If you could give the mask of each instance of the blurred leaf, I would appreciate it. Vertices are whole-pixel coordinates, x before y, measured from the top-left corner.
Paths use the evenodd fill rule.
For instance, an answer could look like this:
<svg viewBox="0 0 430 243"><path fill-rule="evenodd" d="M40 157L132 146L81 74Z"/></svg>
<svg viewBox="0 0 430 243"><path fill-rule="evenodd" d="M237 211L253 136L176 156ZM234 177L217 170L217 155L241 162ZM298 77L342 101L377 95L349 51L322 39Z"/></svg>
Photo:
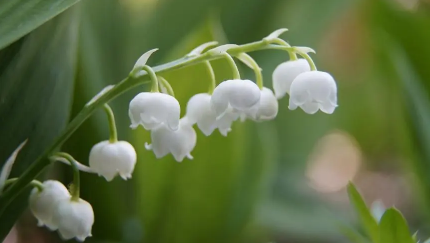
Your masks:
<svg viewBox="0 0 430 243"><path fill-rule="evenodd" d="M71 102L71 94L73 89L77 41L77 23L75 18L78 12L76 8L63 14L57 18L45 24L21 40L0 52L0 60L8 60L0 64L0 147L0 160L2 164L13 150L24 140L28 138L28 142L18 156L10 176L18 176L49 146L64 127L68 120ZM1 216L2 220L0 227L0 241L4 238L27 204L27 195L23 193L6 208ZM0 198L1 203L4 198Z"/></svg>
<svg viewBox="0 0 430 243"><path fill-rule="evenodd" d="M389 208L384 214L382 218L379 226L380 234L380 240L377 242L384 243L415 243L410 234L406 221L403 216L398 210L394 208Z"/></svg>
<svg viewBox="0 0 430 243"><path fill-rule="evenodd" d="M378 225L375 219L370 212L363 199L355 187L352 183L349 183L348 188L348 193L350 200L350 201L354 207L358 215L363 227L366 231L368 235L373 241L374 242L378 242L379 237L378 234Z"/></svg>
<svg viewBox="0 0 430 243"><path fill-rule="evenodd" d="M77 3L80 0L6 0L0 2L0 49L2 49L35 29L41 25L67 9Z"/></svg>

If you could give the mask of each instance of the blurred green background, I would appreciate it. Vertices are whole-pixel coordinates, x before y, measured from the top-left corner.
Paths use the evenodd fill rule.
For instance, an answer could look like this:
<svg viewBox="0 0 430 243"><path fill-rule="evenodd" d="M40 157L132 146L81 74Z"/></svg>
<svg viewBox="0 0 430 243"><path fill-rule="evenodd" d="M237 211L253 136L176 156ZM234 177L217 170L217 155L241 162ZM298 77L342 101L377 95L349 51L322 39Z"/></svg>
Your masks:
<svg viewBox="0 0 430 243"><path fill-rule="evenodd" d="M138 162L131 181L116 179L110 183L93 175L82 174L81 196L92 204L96 217L92 237L86 242L163 243L327 243L348 242L342 235L339 225L355 228L357 224L344 189L349 180L354 181L369 204L379 199L387 206L396 206L406 215L412 232L419 230L419 236L430 236L430 83L430 2L415 0L80 0L0 0L0 161L4 161L22 140L29 137L29 143L18 158L13 174L18 175L44 150L87 101L107 85L116 83L126 76L139 56L151 48L161 49L150 58L149 65L157 65L181 57L198 45L214 39L222 43L241 44L261 39L276 29L286 27L290 31L282 36L292 45L313 47L317 52L314 59L319 69L331 73L338 83L339 107L333 115L308 115L300 110L288 111L288 98L281 99L279 114L275 120L262 123L236 122L226 139L217 132L206 138L199 130L197 147L192 153L195 159L176 163L170 155L157 161L152 153L144 150L144 143L150 141L149 131L129 129L128 104L132 97L149 86L138 87L111 102L115 113L120 139L130 141L138 151ZM102 111L97 111L62 148L86 165L92 145L108 138L108 123ZM210 81L202 64L165 74L165 78L170 81L184 112L187 100L194 94L206 91ZM36 226L35 219L26 211L4 242L60 242L57 234ZM263 51L251 54L262 67L266 86L271 87L271 76L275 67L289 57L280 51ZM56 164L44 173L40 178L59 178L66 183L71 182L71 171L65 166ZM216 60L213 64L218 83L232 75L225 62ZM252 71L242 67L242 76L254 79Z"/></svg>

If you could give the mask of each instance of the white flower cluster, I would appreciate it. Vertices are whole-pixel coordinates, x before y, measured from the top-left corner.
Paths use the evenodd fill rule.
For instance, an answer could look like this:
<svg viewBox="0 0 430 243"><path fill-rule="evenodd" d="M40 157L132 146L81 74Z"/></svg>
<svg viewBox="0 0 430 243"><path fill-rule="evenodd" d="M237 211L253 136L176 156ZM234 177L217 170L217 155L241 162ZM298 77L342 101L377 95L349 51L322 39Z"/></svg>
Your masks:
<svg viewBox="0 0 430 243"><path fill-rule="evenodd" d="M193 126L197 125L204 135L209 136L217 129L224 137L230 132L233 123L240 118L243 121L247 119L258 122L274 119L278 113L278 100L289 94L289 109L293 110L299 107L309 114L314 114L319 110L328 114L332 114L337 106L337 88L333 77L326 72L316 71L315 65L306 52L309 48L294 48L276 37L287 30L281 28L262 40L261 44L268 45L272 42L280 44L276 48L289 51L291 60L277 66L273 74L273 90L263 86L261 70L257 63L237 45L226 45L217 47L209 51L207 56L217 55L226 57L232 69L234 78L221 82L217 87L213 71L208 60L206 63L212 79L209 93L200 93L191 97L187 104L185 117L180 117L181 108L169 83L161 77L157 77L154 71L146 63L149 57L156 49L147 52L138 59L129 77L133 78L147 74L152 80L152 91L140 93L131 100L129 107L130 127L135 130L139 125L151 132L151 144L146 143L145 148L154 152L157 159L170 154L180 163L184 158L193 159L191 153L196 146L197 136ZM50 180L41 183L33 180L34 187L29 198L30 209L38 221L38 226L45 226L51 230L57 230L64 240L75 238L81 242L90 236L94 218L94 213L91 205L79 197L79 171L95 173L109 181L119 175L124 180L131 178L137 159L135 148L127 141L118 141L113 111L108 104L103 104L109 120L110 138L93 146L89 156L89 167L76 162L71 155L61 152L51 155L51 159L69 163L74 168L74 182L70 193L60 181ZM254 70L257 82L241 78L232 56L227 53L228 48L236 48L236 57ZM0 173L0 194L6 185L14 182L17 178L7 179L17 153L25 142L17 148ZM206 48L217 43L211 42L202 45L191 52L187 57L198 55ZM89 102L87 106L92 105L101 97L115 87L109 86ZM306 59L297 59L296 53L300 55ZM159 93L159 86L167 93ZM251 45L261 45L256 42Z"/></svg>
<svg viewBox="0 0 430 243"><path fill-rule="evenodd" d="M43 190L40 191L38 188L34 188L30 194L29 205L31 211L38 221L38 226L45 226L51 230L58 230L61 237L65 240L75 238L80 241L84 241L86 238L91 236L91 231L94 220L94 213L91 205L83 199L73 200L71 195L65 186L61 182L53 180L48 180L43 183Z"/></svg>

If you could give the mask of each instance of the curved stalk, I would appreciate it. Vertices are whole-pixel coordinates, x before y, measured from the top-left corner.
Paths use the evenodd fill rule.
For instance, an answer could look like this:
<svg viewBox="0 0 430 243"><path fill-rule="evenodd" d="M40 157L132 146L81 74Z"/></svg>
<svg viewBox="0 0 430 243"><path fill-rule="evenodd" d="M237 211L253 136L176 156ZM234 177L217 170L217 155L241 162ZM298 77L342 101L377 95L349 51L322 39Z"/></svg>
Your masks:
<svg viewBox="0 0 430 243"><path fill-rule="evenodd" d="M45 188L44 187L43 183L37 180L33 180L28 184L36 188L40 191L41 191ZM5 181L4 187L5 186L15 183L19 178L17 177L15 178L11 178Z"/></svg>
<svg viewBox="0 0 430 243"><path fill-rule="evenodd" d="M242 53L237 56L237 57L247 65L249 65L254 71L256 78L256 82L261 91L262 90L264 86L263 83L263 78L261 69L257 63L252 57L245 53Z"/></svg>
<svg viewBox="0 0 430 243"><path fill-rule="evenodd" d="M210 79L210 84L208 93L211 95L216 87L216 80L214 71L209 61L205 61L204 63L208 72Z"/></svg>
<svg viewBox="0 0 430 243"><path fill-rule="evenodd" d="M111 108L108 104L104 104L104 109L108 118L109 128L110 131L109 140L110 143L114 143L118 141L117 135L117 131L116 126L114 114Z"/></svg>
<svg viewBox="0 0 430 243"><path fill-rule="evenodd" d="M225 53L221 54L224 56L228 63L230 67L233 74L233 79L237 80L241 79L240 74L240 73L236 64L233 58L229 54L225 52Z"/></svg>
<svg viewBox="0 0 430 243"><path fill-rule="evenodd" d="M165 87L167 91L168 94L174 97L175 96L174 91L172 87L168 81L164 78L160 76L158 76L159 83Z"/></svg>
<svg viewBox="0 0 430 243"><path fill-rule="evenodd" d="M64 158L69 161L70 164L73 170L73 185L71 193L72 197L71 200L74 201L79 201L80 197L80 175L79 168L76 161L70 154L63 152L59 152L54 154L55 157L60 157Z"/></svg>
<svg viewBox="0 0 430 243"><path fill-rule="evenodd" d="M144 65L142 68L142 70L146 71L149 75L152 82L151 91L152 92L159 92L159 88L158 79L153 69L147 65Z"/></svg>

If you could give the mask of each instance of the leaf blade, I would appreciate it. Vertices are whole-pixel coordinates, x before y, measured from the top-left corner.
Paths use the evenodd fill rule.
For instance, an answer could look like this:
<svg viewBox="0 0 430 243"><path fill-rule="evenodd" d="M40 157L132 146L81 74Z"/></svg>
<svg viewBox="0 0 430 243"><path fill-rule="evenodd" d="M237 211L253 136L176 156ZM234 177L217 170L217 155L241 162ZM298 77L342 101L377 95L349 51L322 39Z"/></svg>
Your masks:
<svg viewBox="0 0 430 243"><path fill-rule="evenodd" d="M81 0L18 0L12 1L2 1L0 4L0 22L2 23L0 26L0 49L2 49L35 29L80 1Z"/></svg>
<svg viewBox="0 0 430 243"><path fill-rule="evenodd" d="M368 235L369 235L373 242L378 242L379 236L379 232L378 225L375 219L367 207L363 199L358 191L355 186L351 183L350 182L347 188L347 189L350 200L354 207L359 217L362 224Z"/></svg>

